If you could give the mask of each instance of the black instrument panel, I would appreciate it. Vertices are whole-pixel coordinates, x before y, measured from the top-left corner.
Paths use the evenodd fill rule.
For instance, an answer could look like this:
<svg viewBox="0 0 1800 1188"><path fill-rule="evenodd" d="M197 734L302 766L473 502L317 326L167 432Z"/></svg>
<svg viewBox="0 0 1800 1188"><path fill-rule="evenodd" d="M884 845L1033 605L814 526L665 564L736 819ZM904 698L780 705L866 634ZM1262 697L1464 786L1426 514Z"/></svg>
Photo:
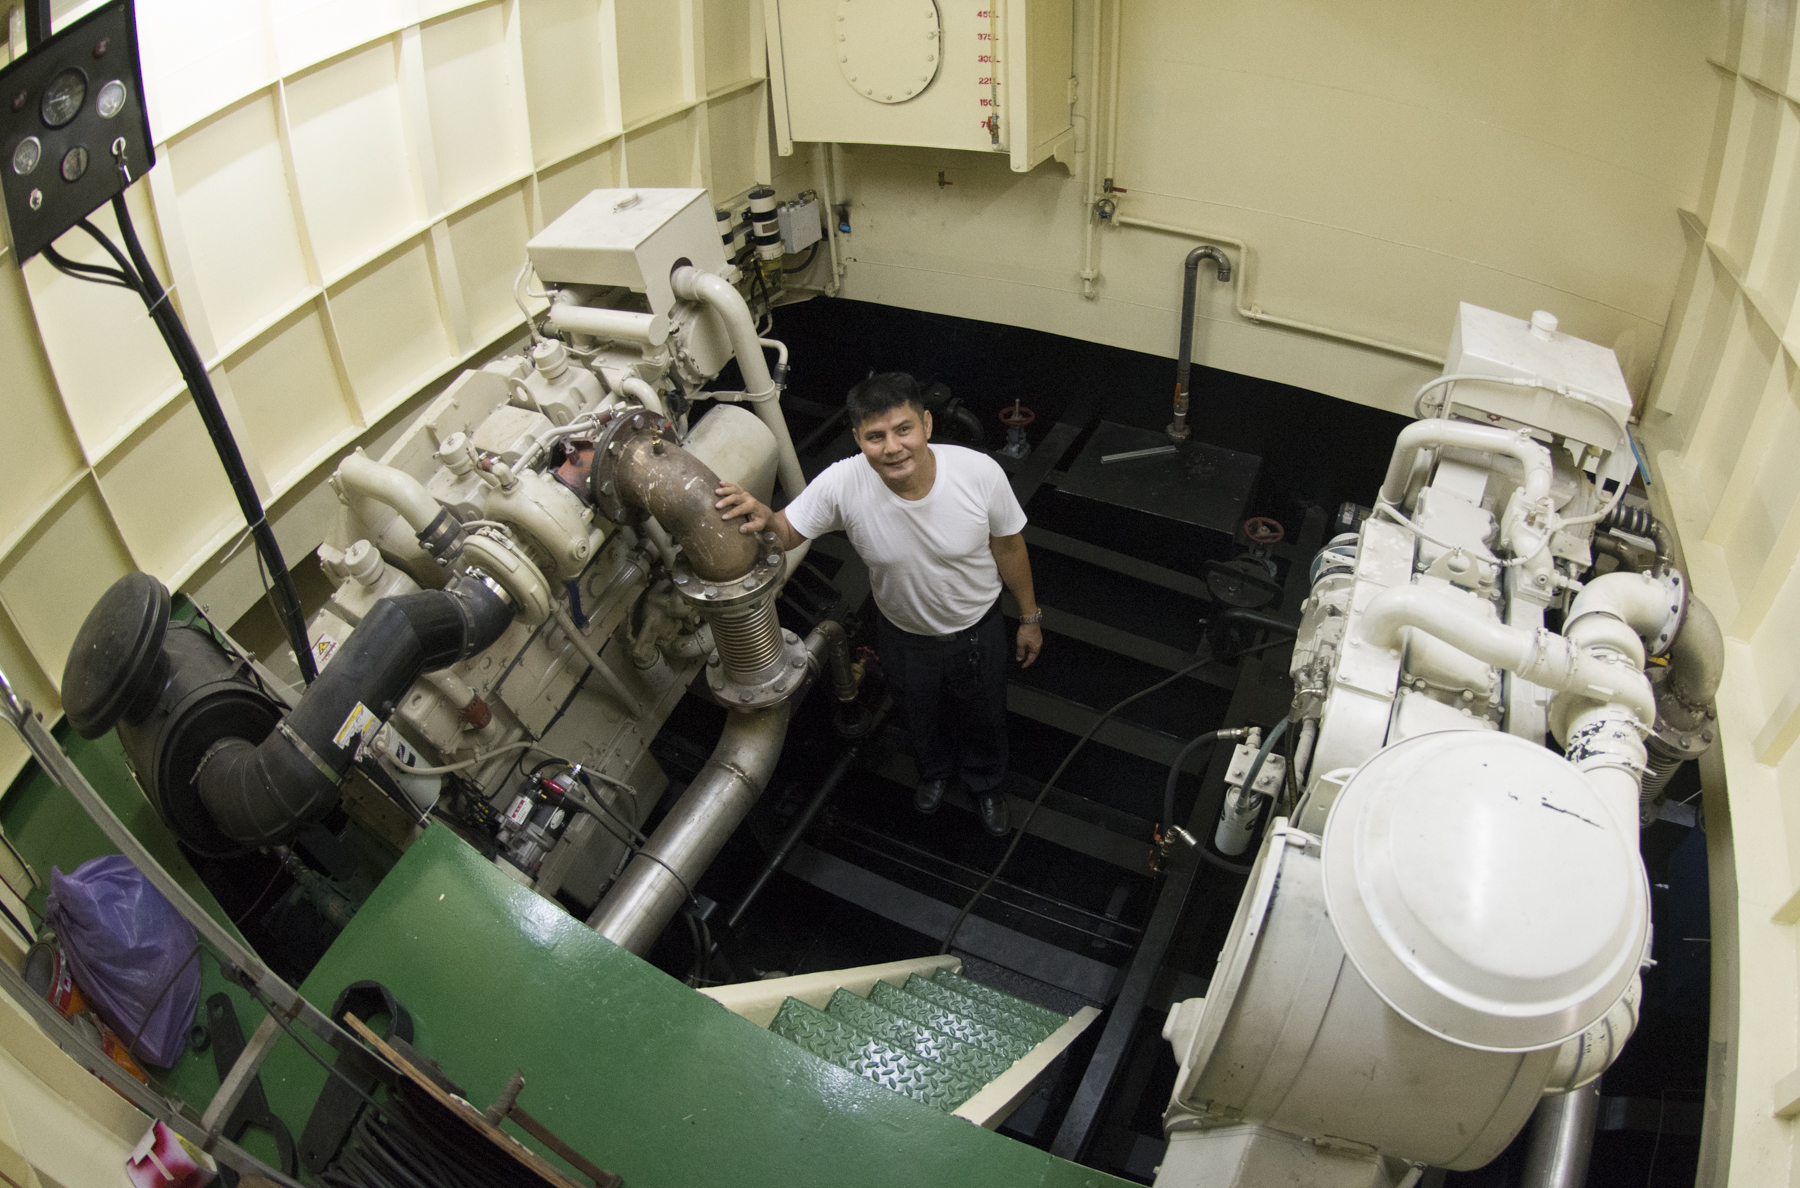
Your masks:
<svg viewBox="0 0 1800 1188"><path fill-rule="evenodd" d="M155 163L143 90L132 0L116 0L68 26L0 71L0 183L16 256L22 262L41 251L75 223L120 192Z"/></svg>

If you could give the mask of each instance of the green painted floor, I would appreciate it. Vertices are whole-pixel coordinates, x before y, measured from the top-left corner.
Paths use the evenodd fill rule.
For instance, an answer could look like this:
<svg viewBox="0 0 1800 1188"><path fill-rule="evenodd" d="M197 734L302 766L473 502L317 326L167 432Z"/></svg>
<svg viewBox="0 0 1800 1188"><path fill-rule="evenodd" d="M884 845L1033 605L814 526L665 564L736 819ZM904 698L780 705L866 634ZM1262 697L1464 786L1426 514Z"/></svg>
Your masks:
<svg viewBox="0 0 1800 1188"><path fill-rule="evenodd" d="M597 1163L623 1175L629 1188L702 1185L1030 1185L1093 1188L1126 1183L969 1124L836 1067L736 1016L608 942L558 908L512 882L446 829L432 827L392 870L300 989L323 1010L349 982L372 978L386 983L415 1017L415 1043L484 1109L517 1068L526 1074L520 1104ZM0 804L0 826L47 880L51 863L66 869L113 849L99 830L46 777L35 775L19 780ZM90 744L68 734L63 740L81 769L172 873L217 917L222 913L135 785L113 735ZM327 1075L321 1066L284 1037L264 1065L263 1082L272 1107L297 1137ZM191 1053L158 1081L199 1110L218 1085L210 1053ZM263 1015L243 991L224 986L214 962L205 962L202 998L227 987L248 1035ZM274 1144L253 1131L243 1145L272 1160Z"/></svg>
<svg viewBox="0 0 1800 1188"><path fill-rule="evenodd" d="M575 919L509 880L446 829L434 828L403 857L301 989L323 1007L349 982L370 977L386 983L414 1015L417 1045L484 1108L517 1068L526 1075L519 1103L598 1164L622 1175L630 1188L675 1185L1031 1185L1095 1188L1125 1182L1067 1162L901 1096L827 1063L738 1017L603 939ZM324 1074L314 1066L268 1088L276 1110L315 1096Z"/></svg>

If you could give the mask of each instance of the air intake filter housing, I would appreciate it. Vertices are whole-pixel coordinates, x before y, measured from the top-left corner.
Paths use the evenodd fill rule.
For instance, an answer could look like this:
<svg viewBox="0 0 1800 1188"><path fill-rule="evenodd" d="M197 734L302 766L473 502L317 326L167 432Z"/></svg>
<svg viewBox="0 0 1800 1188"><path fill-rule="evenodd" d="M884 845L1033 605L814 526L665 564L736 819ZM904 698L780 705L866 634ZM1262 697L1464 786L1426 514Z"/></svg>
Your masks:
<svg viewBox="0 0 1800 1188"><path fill-rule="evenodd" d="M245 852L246 848L224 837L203 805L192 778L207 750L220 739L234 737L257 743L268 735L285 711L252 680L243 661L226 650L203 620L170 623L171 594L155 577L135 572L117 580L89 612L67 660L63 677L64 709L77 732L91 740L116 727L130 768L161 817L187 847L205 856L226 857Z"/></svg>

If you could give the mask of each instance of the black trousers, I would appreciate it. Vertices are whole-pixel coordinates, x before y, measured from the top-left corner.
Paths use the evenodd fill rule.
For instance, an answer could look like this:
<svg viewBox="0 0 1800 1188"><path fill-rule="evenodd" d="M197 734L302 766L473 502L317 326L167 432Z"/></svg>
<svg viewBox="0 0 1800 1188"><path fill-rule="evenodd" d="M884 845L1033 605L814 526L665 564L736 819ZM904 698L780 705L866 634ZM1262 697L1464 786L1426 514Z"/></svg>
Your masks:
<svg viewBox="0 0 1800 1188"><path fill-rule="evenodd" d="M976 793L999 786L1005 776L1008 757L1006 705L1008 655L1005 624L998 600L975 625L946 639L915 635L898 628L884 615L878 615L879 653L889 684L903 715L922 780L959 776Z"/></svg>

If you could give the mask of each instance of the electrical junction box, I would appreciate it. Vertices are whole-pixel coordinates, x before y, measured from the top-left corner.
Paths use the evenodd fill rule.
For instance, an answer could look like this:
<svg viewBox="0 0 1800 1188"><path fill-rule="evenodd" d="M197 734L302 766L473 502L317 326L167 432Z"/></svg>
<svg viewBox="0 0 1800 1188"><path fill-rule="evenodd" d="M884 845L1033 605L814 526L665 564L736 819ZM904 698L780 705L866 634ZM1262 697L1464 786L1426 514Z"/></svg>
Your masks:
<svg viewBox="0 0 1800 1188"><path fill-rule="evenodd" d="M1451 412L1466 419L1512 427L1533 426L1593 448L1599 455L1598 479L1627 482L1638 464L1625 430L1634 404L1613 350L1558 331L1555 317L1540 310L1529 321L1461 302L1443 374L1478 374L1543 380L1546 386L1526 387L1459 380L1451 390Z"/></svg>
<svg viewBox="0 0 1800 1188"><path fill-rule="evenodd" d="M797 254L823 238L819 201L815 195L809 193L799 198L782 204L777 208L779 232L784 254Z"/></svg>
<svg viewBox="0 0 1800 1188"><path fill-rule="evenodd" d="M884 144L1006 153L1015 171L1027 171L1054 154L1065 161L1073 146L1071 108L1073 67L1072 0L768 0L764 3L778 148L782 156L791 154L794 141Z"/></svg>
<svg viewBox="0 0 1800 1188"><path fill-rule="evenodd" d="M705 190L689 188L640 188L593 190L527 243L527 254L540 280L551 285L573 284L626 287L645 294L653 313L667 318L676 304L669 276L683 262L724 277L732 271L725 258L716 213Z"/></svg>

